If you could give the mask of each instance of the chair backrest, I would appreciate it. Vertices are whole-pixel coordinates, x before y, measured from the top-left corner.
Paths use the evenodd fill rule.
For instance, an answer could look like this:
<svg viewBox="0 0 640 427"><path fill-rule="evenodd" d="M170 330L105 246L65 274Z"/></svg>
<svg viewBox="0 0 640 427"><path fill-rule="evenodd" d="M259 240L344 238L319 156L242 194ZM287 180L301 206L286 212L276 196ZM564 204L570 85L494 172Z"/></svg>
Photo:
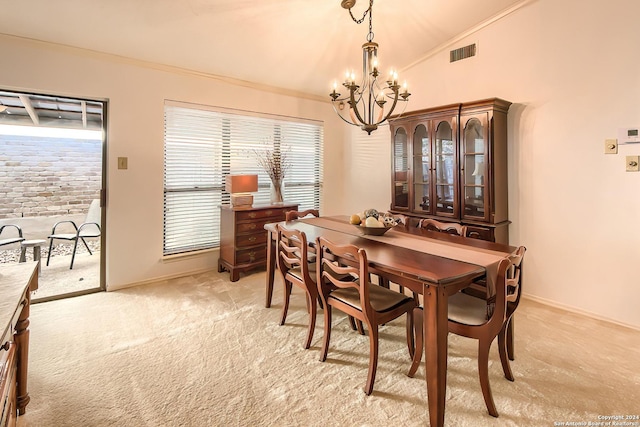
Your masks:
<svg viewBox="0 0 640 427"><path fill-rule="evenodd" d="M277 235L276 242L276 252L277 266L285 279L289 273L291 273L306 283L310 283L315 282L315 278L310 276L308 257L308 246L305 233L298 230L288 229L278 224L276 226Z"/></svg>
<svg viewBox="0 0 640 427"><path fill-rule="evenodd" d="M393 214L392 217L398 221L398 224L405 225L403 226L408 227L410 224L410 217L400 214Z"/></svg>
<svg viewBox="0 0 640 427"><path fill-rule="evenodd" d="M91 203L88 210L86 218L84 222L87 223L93 223L101 225L101 212L100 203L99 199L94 199Z"/></svg>
<svg viewBox="0 0 640 427"><path fill-rule="evenodd" d="M443 222L432 219L423 219L419 221L418 227L430 230L466 237L467 235L467 226L456 223Z"/></svg>
<svg viewBox="0 0 640 427"><path fill-rule="evenodd" d="M508 303L516 306L519 302L522 290L522 265L523 259L526 249L524 246L520 246L513 255L509 257L512 263L511 267L507 272L507 293L506 298ZM515 311L515 306L511 308Z"/></svg>
<svg viewBox="0 0 640 427"><path fill-rule="evenodd" d="M82 237L99 237L101 233L101 210L100 203L99 199L94 199L91 203L88 210L87 215L84 222L78 227L78 235Z"/></svg>
<svg viewBox="0 0 640 427"><path fill-rule="evenodd" d="M7 245L19 242L25 240L23 236L22 229L18 225L12 224L6 224L0 226L0 237L5 229L10 230L15 230L15 232L8 232L10 231L5 232L4 238L0 238L0 246ZM9 235L13 235L14 236L9 237ZM18 236L15 236L16 232Z"/></svg>
<svg viewBox="0 0 640 427"><path fill-rule="evenodd" d="M312 215L316 217L319 217L319 211L315 209L308 209L310 210L300 211L287 211L285 214L285 219L286 221L290 221L305 217L309 215Z"/></svg>
<svg viewBox="0 0 640 427"><path fill-rule="evenodd" d="M373 310L371 306L369 297L368 262L365 250L354 245L337 245L320 236L316 242L316 251L318 255L317 264L317 281L319 290L326 298L331 289L340 288L344 289L353 288L359 292L361 306L368 318L373 318ZM337 257L341 262L335 261Z"/></svg>
<svg viewBox="0 0 640 427"><path fill-rule="evenodd" d="M526 250L524 246L520 246L515 253L501 260L498 269L498 273L496 283L495 299L492 298L494 305L490 312L490 316L487 323L492 325L491 327L497 329L496 333L503 327L504 323L514 312L520 300L522 273L521 271L524 254Z"/></svg>

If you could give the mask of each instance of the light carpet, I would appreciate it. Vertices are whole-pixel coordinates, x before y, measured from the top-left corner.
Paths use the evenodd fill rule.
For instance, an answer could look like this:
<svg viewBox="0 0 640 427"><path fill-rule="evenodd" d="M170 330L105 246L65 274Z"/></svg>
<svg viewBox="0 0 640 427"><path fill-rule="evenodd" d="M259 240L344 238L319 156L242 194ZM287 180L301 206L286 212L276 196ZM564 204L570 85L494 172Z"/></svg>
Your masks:
<svg viewBox="0 0 640 427"><path fill-rule="evenodd" d="M101 293L33 305L31 312L31 341L29 371L30 402L25 415L19 417L18 426L420 426L428 425L424 366L413 379L405 376L410 364L404 336L404 318L381 327L378 372L372 396L364 395L368 361L368 337L352 332L345 317L336 311L328 359L323 363L318 361L323 329L321 310L311 350L303 350L307 320L302 290L295 288L286 325L278 326L282 301L281 282L276 282L273 308L264 308L264 273L255 273L231 284L227 275L213 272L107 293ZM599 416L640 413L640 332L524 300L516 316L516 359L512 364L516 382L504 379L495 343L491 349L490 380L500 418L492 418L486 410L477 378L476 341L450 335L445 425L453 426L552 426L562 422L597 422Z"/></svg>

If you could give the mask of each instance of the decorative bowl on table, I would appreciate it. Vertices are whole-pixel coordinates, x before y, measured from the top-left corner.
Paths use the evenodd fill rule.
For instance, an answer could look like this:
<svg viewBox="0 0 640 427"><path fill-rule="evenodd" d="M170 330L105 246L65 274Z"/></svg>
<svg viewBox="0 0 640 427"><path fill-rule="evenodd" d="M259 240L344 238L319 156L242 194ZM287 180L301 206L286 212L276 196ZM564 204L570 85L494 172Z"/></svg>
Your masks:
<svg viewBox="0 0 640 427"><path fill-rule="evenodd" d="M393 228L393 226L375 227L368 227L361 225L354 225L359 229L360 229L363 235L371 235L380 236L386 233L389 229Z"/></svg>
<svg viewBox="0 0 640 427"><path fill-rule="evenodd" d="M383 214L374 209L368 209L360 213L351 215L349 222L361 230L363 235L373 235L380 236L386 233L391 228L398 224L400 221L389 213Z"/></svg>

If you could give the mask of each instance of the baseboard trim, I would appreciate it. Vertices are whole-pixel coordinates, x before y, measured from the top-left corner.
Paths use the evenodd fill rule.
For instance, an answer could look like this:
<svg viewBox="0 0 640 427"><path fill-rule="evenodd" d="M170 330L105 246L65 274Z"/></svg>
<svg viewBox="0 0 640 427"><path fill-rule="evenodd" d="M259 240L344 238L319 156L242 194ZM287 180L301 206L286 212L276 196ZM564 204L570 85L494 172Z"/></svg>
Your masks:
<svg viewBox="0 0 640 427"><path fill-rule="evenodd" d="M213 271L217 271L217 268L205 268L184 272L169 275L156 277L151 279L143 280L145 281L133 282L119 285L111 286L107 286L106 292L115 291L139 286L151 284L159 282L183 277L193 275L205 273Z"/></svg>
<svg viewBox="0 0 640 427"><path fill-rule="evenodd" d="M533 295L523 293L522 298L537 302L549 306L560 309L577 314L583 315L598 320L603 321L634 330L640 331L640 325L636 325L623 322L604 316L595 313L580 309L576 307L564 304L558 302Z"/></svg>

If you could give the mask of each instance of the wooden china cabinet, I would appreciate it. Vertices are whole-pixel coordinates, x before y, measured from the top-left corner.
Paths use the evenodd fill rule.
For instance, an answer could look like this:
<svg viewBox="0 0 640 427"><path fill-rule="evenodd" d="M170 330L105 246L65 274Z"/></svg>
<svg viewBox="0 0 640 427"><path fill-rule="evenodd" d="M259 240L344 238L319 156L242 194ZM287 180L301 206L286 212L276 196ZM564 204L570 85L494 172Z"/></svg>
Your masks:
<svg viewBox="0 0 640 427"><path fill-rule="evenodd" d="M391 211L413 217L415 222L422 218L433 218L443 221L460 223L467 226L471 237L508 244L507 143L507 113L511 102L496 98L467 103L454 104L407 113L390 121L392 144L392 192Z"/></svg>

